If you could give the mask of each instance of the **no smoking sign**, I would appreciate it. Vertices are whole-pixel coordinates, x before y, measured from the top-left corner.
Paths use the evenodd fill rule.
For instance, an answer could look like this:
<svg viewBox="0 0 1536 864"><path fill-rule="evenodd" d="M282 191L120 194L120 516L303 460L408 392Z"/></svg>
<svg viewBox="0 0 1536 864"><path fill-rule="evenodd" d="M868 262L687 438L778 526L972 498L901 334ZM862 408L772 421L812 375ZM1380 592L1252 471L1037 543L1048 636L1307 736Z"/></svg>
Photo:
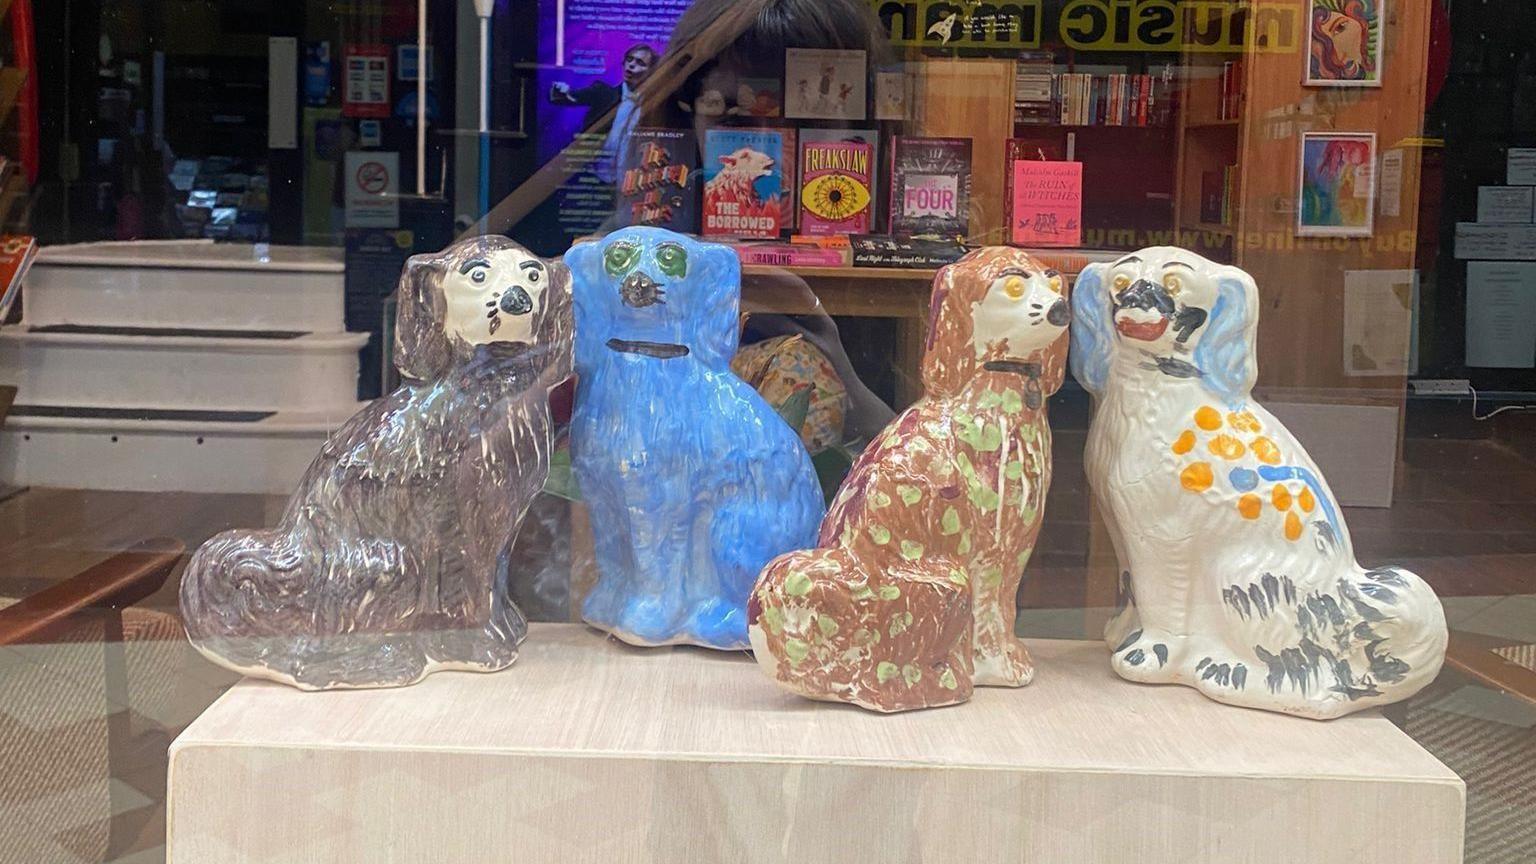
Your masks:
<svg viewBox="0 0 1536 864"><path fill-rule="evenodd" d="M369 161L359 167L355 175L358 188L365 194L374 195L384 194L389 188L391 177L390 171L383 163L376 161Z"/></svg>
<svg viewBox="0 0 1536 864"><path fill-rule="evenodd" d="M393 228L399 226L399 201L398 192L399 154L391 152L355 151L346 154L345 176L352 179L347 185L345 204L347 228Z"/></svg>

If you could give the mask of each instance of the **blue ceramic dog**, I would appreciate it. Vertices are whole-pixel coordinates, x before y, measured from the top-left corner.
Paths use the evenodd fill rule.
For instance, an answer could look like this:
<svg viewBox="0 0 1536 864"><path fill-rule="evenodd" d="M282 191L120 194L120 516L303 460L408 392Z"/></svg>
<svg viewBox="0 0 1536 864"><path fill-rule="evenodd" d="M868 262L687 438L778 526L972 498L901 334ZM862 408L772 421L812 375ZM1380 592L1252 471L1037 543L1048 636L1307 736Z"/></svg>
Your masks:
<svg viewBox="0 0 1536 864"><path fill-rule="evenodd" d="M775 555L813 545L824 508L815 471L795 432L728 365L737 348L740 265L734 250L660 229L633 227L572 249L565 258L573 273L577 328L575 360L579 381L571 432L573 471L591 514L600 579L582 606L585 621L636 645L695 644L722 649L748 648L745 602L759 572Z"/></svg>

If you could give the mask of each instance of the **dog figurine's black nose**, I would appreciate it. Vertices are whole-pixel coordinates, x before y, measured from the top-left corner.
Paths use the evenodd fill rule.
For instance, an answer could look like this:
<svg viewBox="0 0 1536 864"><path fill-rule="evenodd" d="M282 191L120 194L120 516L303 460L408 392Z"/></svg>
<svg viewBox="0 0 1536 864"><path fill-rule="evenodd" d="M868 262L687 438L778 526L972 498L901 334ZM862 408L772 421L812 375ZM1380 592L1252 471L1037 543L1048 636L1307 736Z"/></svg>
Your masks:
<svg viewBox="0 0 1536 864"><path fill-rule="evenodd" d="M505 291L500 298L499 307L501 311L510 315L525 315L533 310L533 301L527 292L521 287L513 286Z"/></svg>
<svg viewBox="0 0 1536 864"><path fill-rule="evenodd" d="M621 298L625 304L634 308L643 308L659 303L664 303L664 292L660 285L645 273L635 272L625 278L620 287Z"/></svg>
<svg viewBox="0 0 1536 864"><path fill-rule="evenodd" d="M1070 308L1068 304L1065 300L1058 300L1049 309L1046 316L1048 323L1054 326L1065 326L1070 323L1071 317Z"/></svg>
<svg viewBox="0 0 1536 864"><path fill-rule="evenodd" d="M1144 279L1139 279L1121 291L1115 298L1115 303L1118 308L1135 308L1158 311L1168 316L1174 312L1175 304L1163 285Z"/></svg>

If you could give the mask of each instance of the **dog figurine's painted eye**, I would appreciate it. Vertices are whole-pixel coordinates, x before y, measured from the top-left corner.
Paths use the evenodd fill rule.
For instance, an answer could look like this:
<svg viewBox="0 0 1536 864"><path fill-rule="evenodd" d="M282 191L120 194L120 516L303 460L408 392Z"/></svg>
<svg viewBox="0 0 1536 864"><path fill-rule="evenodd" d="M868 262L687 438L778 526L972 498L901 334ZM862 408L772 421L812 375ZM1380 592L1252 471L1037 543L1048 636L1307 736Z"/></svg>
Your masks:
<svg viewBox="0 0 1536 864"><path fill-rule="evenodd" d="M1045 272L1048 277L1048 284L1050 288L1054 293L1061 294L1064 287L1063 279L1059 272L1054 270L1049 270Z"/></svg>
<svg viewBox="0 0 1536 864"><path fill-rule="evenodd" d="M1014 300L1022 299L1026 293L1027 283L1025 279L1018 275L1011 275L1004 278L1002 286L1007 296Z"/></svg>
<svg viewBox="0 0 1536 864"><path fill-rule="evenodd" d="M1132 280L1127 274L1122 273L1116 275L1112 281L1113 287L1118 291L1123 290L1129 286Z"/></svg>
<svg viewBox="0 0 1536 864"><path fill-rule="evenodd" d="M528 281L535 284L540 281L540 274L538 270L528 270Z"/></svg>
<svg viewBox="0 0 1536 864"><path fill-rule="evenodd" d="M621 241L610 245L604 252L604 265L607 272L610 276L619 277L628 273L639 262L640 248L637 244Z"/></svg>
<svg viewBox="0 0 1536 864"><path fill-rule="evenodd" d="M669 243L661 246L656 253L656 261L662 273L675 278L682 278L686 276L687 266L687 253L680 245Z"/></svg>
<svg viewBox="0 0 1536 864"><path fill-rule="evenodd" d="M484 284L486 280L486 270L482 269L477 269L470 274L471 281L477 284Z"/></svg>
<svg viewBox="0 0 1536 864"><path fill-rule="evenodd" d="M1162 283L1170 295L1177 296L1182 290L1183 285L1182 280L1177 274L1168 273L1163 276Z"/></svg>

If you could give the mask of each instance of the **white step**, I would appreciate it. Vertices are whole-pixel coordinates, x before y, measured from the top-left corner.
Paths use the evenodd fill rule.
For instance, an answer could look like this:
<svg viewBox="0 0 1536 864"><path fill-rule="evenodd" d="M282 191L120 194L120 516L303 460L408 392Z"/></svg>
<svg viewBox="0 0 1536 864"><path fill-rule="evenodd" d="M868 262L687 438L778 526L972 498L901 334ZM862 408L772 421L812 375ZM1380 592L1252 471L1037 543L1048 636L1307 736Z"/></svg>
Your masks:
<svg viewBox="0 0 1536 864"><path fill-rule="evenodd" d="M18 386L18 404L215 410L328 411L355 403L359 365L358 351L369 338L363 333L296 333L282 338L226 333L211 335L164 335L142 332L41 332L26 326L0 330L0 381Z"/></svg>
<svg viewBox="0 0 1536 864"><path fill-rule="evenodd" d="M124 417L29 416L29 406L18 406L0 433L0 484L135 491L290 494L330 433L362 405L357 402L336 413L280 413L241 422L230 419L132 419Z"/></svg>
<svg viewBox="0 0 1536 864"><path fill-rule="evenodd" d="M310 332L343 332L344 287L341 249L224 244L201 241L102 243L43 247L24 284L24 323L35 326L64 324L217 329L294 330Z"/></svg>

